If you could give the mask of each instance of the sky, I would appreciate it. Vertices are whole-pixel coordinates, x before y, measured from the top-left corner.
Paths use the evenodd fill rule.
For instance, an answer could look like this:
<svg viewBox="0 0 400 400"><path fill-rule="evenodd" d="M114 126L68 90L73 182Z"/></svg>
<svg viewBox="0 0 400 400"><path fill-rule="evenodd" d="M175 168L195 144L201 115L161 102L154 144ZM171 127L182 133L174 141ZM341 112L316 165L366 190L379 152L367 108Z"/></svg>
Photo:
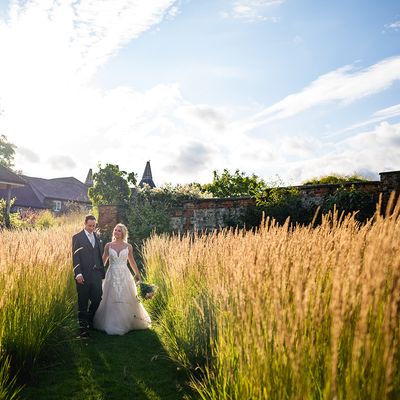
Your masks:
<svg viewBox="0 0 400 400"><path fill-rule="evenodd" d="M213 170L240 170L275 182L278 176L285 184L298 184L307 179L332 173L349 174L357 173L378 181L380 172L400 170L400 2L396 0L307 0L26 0L12 1L0 0L0 132L16 145L16 167L26 175L47 178L73 176L83 181L89 169L97 170L99 164L118 164L122 169L142 176L146 162L150 159L155 185L167 183L211 182Z"/></svg>

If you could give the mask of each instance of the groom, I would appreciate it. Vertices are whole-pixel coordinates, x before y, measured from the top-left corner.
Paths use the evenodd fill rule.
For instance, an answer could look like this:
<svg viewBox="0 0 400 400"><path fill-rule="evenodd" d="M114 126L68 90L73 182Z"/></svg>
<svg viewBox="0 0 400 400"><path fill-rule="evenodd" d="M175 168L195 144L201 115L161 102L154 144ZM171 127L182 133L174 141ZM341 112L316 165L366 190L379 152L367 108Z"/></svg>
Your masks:
<svg viewBox="0 0 400 400"><path fill-rule="evenodd" d="M88 331L93 327L93 319L102 297L102 280L105 276L105 270L102 258L102 249L101 244L94 231L96 227L96 219L92 214L85 217L84 229L80 232L74 235L72 239L72 251L74 274L78 296L78 318L81 337L89 337Z"/></svg>

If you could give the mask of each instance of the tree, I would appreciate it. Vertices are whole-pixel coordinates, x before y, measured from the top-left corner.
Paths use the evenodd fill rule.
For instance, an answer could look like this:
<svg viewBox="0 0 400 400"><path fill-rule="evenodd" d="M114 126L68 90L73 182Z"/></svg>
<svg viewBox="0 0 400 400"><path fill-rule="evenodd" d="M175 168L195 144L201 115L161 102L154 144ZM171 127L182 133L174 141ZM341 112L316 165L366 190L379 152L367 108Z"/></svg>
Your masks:
<svg viewBox="0 0 400 400"><path fill-rule="evenodd" d="M130 199L131 191L129 184L136 185L137 180L135 172L128 173L120 170L118 165L107 164L103 168L100 163L98 166L99 170L93 175L94 185L88 190L88 195L94 205L105 204L124 204Z"/></svg>
<svg viewBox="0 0 400 400"><path fill-rule="evenodd" d="M260 186L264 186L264 181L256 175L246 176L245 172L240 172L237 168L233 174L228 169L224 169L221 175L215 169L213 172L213 182L202 186L202 190L212 193L214 197L221 198L226 197L230 197L251 196L256 188Z"/></svg>
<svg viewBox="0 0 400 400"><path fill-rule="evenodd" d="M16 146L8 141L7 137L4 135L0 135L0 165L4 166L8 168L13 169L14 167L14 162L15 152Z"/></svg>

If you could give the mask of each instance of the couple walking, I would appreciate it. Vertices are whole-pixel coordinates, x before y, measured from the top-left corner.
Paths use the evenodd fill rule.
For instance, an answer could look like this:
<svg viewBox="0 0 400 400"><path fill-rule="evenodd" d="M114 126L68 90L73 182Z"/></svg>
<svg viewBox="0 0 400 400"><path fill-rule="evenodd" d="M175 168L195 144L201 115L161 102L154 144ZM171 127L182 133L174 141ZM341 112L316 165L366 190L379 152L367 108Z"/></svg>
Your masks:
<svg viewBox="0 0 400 400"><path fill-rule="evenodd" d="M114 228L112 241L106 244L103 253L101 244L94 231L96 227L96 219L92 214L85 217L84 229L80 232L73 236L72 243L73 262L74 274L78 296L78 317L81 337L89 336L89 329L93 328L104 331L111 335L122 335L132 330L149 328L151 319L138 298L135 277L140 282L140 273L133 257L132 245L127 242L128 234L126 226L118 223ZM127 266L128 261L135 274L134 278ZM109 260L109 266L106 273L105 266Z"/></svg>

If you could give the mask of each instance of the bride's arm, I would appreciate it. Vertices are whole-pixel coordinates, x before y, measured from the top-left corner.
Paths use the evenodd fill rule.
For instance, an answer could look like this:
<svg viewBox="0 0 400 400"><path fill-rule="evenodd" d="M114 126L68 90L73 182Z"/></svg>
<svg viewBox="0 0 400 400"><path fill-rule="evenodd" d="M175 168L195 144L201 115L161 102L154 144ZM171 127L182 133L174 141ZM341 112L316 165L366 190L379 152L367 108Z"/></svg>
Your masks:
<svg viewBox="0 0 400 400"><path fill-rule="evenodd" d="M102 255L103 263L105 265L109 257L109 249L110 243L107 243L104 248L103 257Z"/></svg>
<svg viewBox="0 0 400 400"><path fill-rule="evenodd" d="M131 244L128 244L128 249L129 249L128 253L128 257L129 263L135 274L135 276L138 280L139 281L141 280L140 273L136 263L133 256L133 248Z"/></svg>

